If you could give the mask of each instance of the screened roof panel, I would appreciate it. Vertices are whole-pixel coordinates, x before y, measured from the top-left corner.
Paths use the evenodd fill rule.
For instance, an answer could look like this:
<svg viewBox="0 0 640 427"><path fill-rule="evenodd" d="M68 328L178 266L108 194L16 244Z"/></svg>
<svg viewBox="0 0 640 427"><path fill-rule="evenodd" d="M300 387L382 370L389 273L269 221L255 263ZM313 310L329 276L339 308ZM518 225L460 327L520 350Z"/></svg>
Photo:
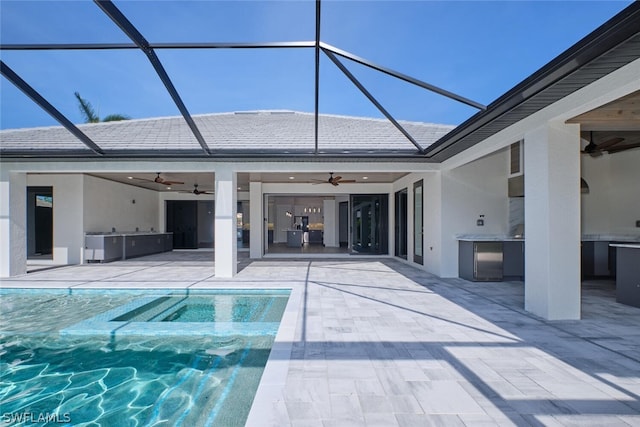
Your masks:
<svg viewBox="0 0 640 427"><path fill-rule="evenodd" d="M80 111L78 102L74 95L76 91L85 99L90 102L97 115L102 119L111 114L122 114L132 118L174 116L179 114L178 110L145 55L140 50L108 50L104 51L84 50L55 50L51 51L4 51L1 59L73 123L80 124L85 121Z"/></svg>
<svg viewBox="0 0 640 427"><path fill-rule="evenodd" d="M200 114L254 110L279 110L314 111L314 51L310 49L260 49L252 50L242 49L180 50L158 50L157 54L191 114Z"/></svg>
<svg viewBox="0 0 640 427"><path fill-rule="evenodd" d="M5 79L1 77L0 82L0 129L17 128L27 128L47 126L59 126L58 122L19 90L18 88ZM10 104L11 108L7 108Z"/></svg>
<svg viewBox="0 0 640 427"><path fill-rule="evenodd" d="M428 90L416 86L410 83L396 78L347 59L341 59L342 63L385 109L398 120L404 120L428 123L445 123L455 125L459 124L478 111L478 109Z"/></svg>
<svg viewBox="0 0 640 427"><path fill-rule="evenodd" d="M150 42L261 42L311 40L315 39L315 2L309 1L158 1L151 3L147 1L115 1L114 3L129 19L145 37Z"/></svg>
<svg viewBox="0 0 640 427"><path fill-rule="evenodd" d="M3 44L54 43L125 43L130 41L92 1L83 0L73 1L50 1L1 0L0 5L0 38ZM143 2L149 7L150 2Z"/></svg>
<svg viewBox="0 0 640 427"><path fill-rule="evenodd" d="M234 141L238 150L258 140L267 148L272 134L282 138L280 148L296 147L305 150L309 141L320 150L354 149L382 153L402 144L415 154L415 145L427 148L433 138L451 127L428 123L461 123L498 95L558 54L627 3L612 6L610 1L588 6L605 12L601 17L593 13L579 27L565 25L553 41L554 49L547 49L545 24L565 24L567 9L579 20L584 9L558 1L537 22L524 12L533 5L517 3L397 2L322 2L319 75L314 48L206 49L192 45L177 49L175 44L208 42L251 43L316 40L316 1L289 2L100 1L79 1L21 2L1 1L3 88L7 83L7 65L74 123L81 122L75 91L93 104L99 116L116 113L136 118L119 126L103 124L81 127L103 150L188 150L216 149ZM582 83L571 79L572 65L559 56L537 73L533 82L560 89L560 97L571 87L579 88ZM529 102L530 111L545 107L528 98L532 85L525 82L501 97L489 110L491 121L518 102ZM15 51L10 43L120 43L119 49L60 50ZM278 125L273 112L269 120L257 113L250 121L237 121L241 115L227 114L213 119L210 113L275 109L303 111L291 115L290 127ZM482 113L442 139L442 146L466 133L469 122L484 126ZM400 73L430 84L440 96L397 79ZM587 61L606 52L590 46L570 53ZM21 104L12 101L18 91L2 91L2 112ZM220 133L228 121L249 127L240 139L232 129ZM521 40L537 39L536 48L523 50ZM352 54L362 57L370 68L345 59ZM251 128L264 119L265 132L254 134ZM624 43L613 31L604 42ZM369 116L360 132L356 116ZM475 109L450 99L468 99ZM487 35L498 32L501 38L498 43ZM563 73L552 68L558 64L571 72ZM134 41L145 49L120 49L134 46ZM321 113L317 130L314 114ZM592 34L609 31L605 25ZM153 43L174 44L171 49ZM196 123L206 128L201 136ZM156 121L142 119L170 116ZM622 26L621 14L614 19ZM342 115L351 117L344 124Z"/></svg>

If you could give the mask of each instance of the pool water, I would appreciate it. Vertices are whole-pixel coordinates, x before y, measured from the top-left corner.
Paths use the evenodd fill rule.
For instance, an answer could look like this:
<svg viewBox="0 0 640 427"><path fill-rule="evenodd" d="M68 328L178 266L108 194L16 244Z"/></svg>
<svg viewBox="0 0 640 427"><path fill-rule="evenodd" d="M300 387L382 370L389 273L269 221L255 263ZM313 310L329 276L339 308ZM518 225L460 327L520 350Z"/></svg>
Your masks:
<svg viewBox="0 0 640 427"><path fill-rule="evenodd" d="M274 316L282 316L288 295L255 295L198 293L194 295L149 295L143 292L120 293L83 291L72 294L3 292L0 301L0 398L1 416L28 412L34 416L54 413L72 425L98 425L137 426L141 425L200 426L243 426L275 338L273 328L259 334L216 335L214 327L211 333L201 332L195 335L157 333L126 335L106 334L101 330L93 336L87 330L84 335L60 334L67 328L84 322L97 314L127 311L119 316L136 311L128 321L118 320L114 324L137 323L147 310L130 310L131 307L169 307L168 316L188 330L190 325L184 322L212 323L223 314L224 322L235 321L262 328L265 320L272 322ZM156 304L148 304L158 299L164 299Z"/></svg>
<svg viewBox="0 0 640 427"><path fill-rule="evenodd" d="M281 316L287 301L287 295L281 293L261 294L232 294L222 293L214 296L191 295L165 296L157 298L129 312L115 317L112 321L155 322L279 322Z"/></svg>

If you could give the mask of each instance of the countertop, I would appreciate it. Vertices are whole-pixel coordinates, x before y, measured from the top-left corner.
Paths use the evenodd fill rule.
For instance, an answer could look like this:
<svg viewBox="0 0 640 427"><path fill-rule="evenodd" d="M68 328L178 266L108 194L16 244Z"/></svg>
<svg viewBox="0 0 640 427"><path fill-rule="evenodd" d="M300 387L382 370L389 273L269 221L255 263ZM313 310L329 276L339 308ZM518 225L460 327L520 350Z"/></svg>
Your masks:
<svg viewBox="0 0 640 427"><path fill-rule="evenodd" d="M581 236L581 241L585 242L588 241L617 242L631 243L633 244L637 243L640 244L640 236L631 234L627 235L603 234L586 234ZM516 238L512 236L493 234L482 235L482 234L474 235L476 234L464 234L456 236L456 239L460 241L524 241L524 238Z"/></svg>
<svg viewBox="0 0 640 427"><path fill-rule="evenodd" d="M460 241L524 241L524 238L517 238L512 236L500 235L474 235L468 234L466 235L462 235L456 236L456 239Z"/></svg>
<svg viewBox="0 0 640 427"><path fill-rule="evenodd" d="M85 233L85 236L108 236L112 237L123 236L133 236L154 235L173 234L172 232L144 231L127 231L123 232L89 232Z"/></svg>
<svg viewBox="0 0 640 427"><path fill-rule="evenodd" d="M629 242L640 243L640 235L626 234L625 235L619 234L584 234L581 238L582 241L602 241Z"/></svg>
<svg viewBox="0 0 640 427"><path fill-rule="evenodd" d="M636 244L628 243L627 244L621 243L613 243L615 244L611 244L608 246L627 248L640 249L640 243Z"/></svg>

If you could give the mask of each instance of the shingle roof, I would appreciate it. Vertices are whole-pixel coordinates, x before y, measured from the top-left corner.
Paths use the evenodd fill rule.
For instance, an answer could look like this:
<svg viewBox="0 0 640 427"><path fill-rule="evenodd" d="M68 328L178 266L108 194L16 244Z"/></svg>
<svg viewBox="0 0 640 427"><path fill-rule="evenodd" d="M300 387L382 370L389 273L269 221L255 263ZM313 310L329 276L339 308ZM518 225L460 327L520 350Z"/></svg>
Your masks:
<svg viewBox="0 0 640 427"><path fill-rule="evenodd" d="M215 152L219 151L285 152L289 150L294 151L312 152L315 148L314 133L314 114L289 111L255 111L245 112L194 115L193 119L211 150ZM202 150L182 116L79 125L83 132L105 151L116 150ZM416 152L416 147L389 122L385 119L362 118L332 115L319 115L318 132L319 151L383 151ZM50 127L0 131L0 151L25 151L77 150L87 148L63 127ZM408 131L419 144L426 148L451 130L455 126L401 121L401 125Z"/></svg>

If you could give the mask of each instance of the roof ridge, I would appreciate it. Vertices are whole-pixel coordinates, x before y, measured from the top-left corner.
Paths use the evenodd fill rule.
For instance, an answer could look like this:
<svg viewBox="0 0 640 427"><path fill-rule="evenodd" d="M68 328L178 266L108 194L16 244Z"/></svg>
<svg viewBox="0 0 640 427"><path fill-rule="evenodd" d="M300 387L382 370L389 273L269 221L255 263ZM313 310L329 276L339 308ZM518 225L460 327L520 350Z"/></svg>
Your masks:
<svg viewBox="0 0 640 427"><path fill-rule="evenodd" d="M241 115L263 115L261 116L288 114L302 116L314 116L313 112L300 111L283 109L275 109L273 110L252 110L194 114L190 116L194 118L202 118ZM83 129L107 126L116 126L123 123L135 123L165 121L183 119L179 114L175 116L168 116L128 119L127 120L104 122L75 124L79 129ZM389 123L388 119L384 118L355 116L327 113L320 113L318 117L338 118L343 119L372 122ZM0 132L4 133L11 132L20 132L44 130L65 129L60 125L54 125L52 126L37 127L27 128L1 129ZM405 120L398 120L399 123L430 127L435 126L454 129L457 125Z"/></svg>

